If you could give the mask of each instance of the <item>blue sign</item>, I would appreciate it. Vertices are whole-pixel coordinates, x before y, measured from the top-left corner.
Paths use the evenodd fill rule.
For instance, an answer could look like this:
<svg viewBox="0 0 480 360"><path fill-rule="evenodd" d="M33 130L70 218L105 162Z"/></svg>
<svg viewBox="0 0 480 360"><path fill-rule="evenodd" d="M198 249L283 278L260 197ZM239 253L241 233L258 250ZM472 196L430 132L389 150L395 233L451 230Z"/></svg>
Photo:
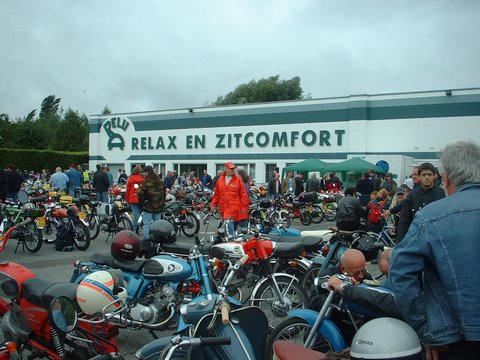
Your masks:
<svg viewBox="0 0 480 360"><path fill-rule="evenodd" d="M381 160L377 162L376 165L377 166L381 168L386 172L390 171L389 170L389 166L388 162L384 160Z"/></svg>

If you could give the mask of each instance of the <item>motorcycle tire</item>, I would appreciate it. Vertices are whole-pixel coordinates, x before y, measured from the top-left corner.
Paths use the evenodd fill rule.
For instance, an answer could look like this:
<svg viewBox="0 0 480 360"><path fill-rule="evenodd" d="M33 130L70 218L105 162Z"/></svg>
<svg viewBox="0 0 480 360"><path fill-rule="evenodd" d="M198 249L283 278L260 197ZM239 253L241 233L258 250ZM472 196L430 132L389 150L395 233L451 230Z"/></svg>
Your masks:
<svg viewBox="0 0 480 360"><path fill-rule="evenodd" d="M116 215L116 219L112 219L115 223L115 227L114 232L115 234L123 230L128 230L133 231L133 225L131 220L129 216L125 214L120 214L122 215Z"/></svg>
<svg viewBox="0 0 480 360"><path fill-rule="evenodd" d="M306 226L309 226L312 222L312 217L310 213L306 210L302 211L301 210L299 218L301 223Z"/></svg>
<svg viewBox="0 0 480 360"><path fill-rule="evenodd" d="M325 216L325 215L320 205L313 205L312 207L312 211L310 212L312 219L312 223L317 224L321 223L324 220Z"/></svg>
<svg viewBox="0 0 480 360"><path fill-rule="evenodd" d="M289 228L291 224L291 219L289 213L281 210L280 214L280 218L278 212L273 212L270 217L270 221L272 225L274 224L278 224L285 228Z"/></svg>
<svg viewBox="0 0 480 360"><path fill-rule="evenodd" d="M43 233L42 229L38 229L35 223L33 222L26 224L25 226L25 231L29 234L24 240L24 245L27 250L32 253L35 253L39 251L42 245L43 239Z"/></svg>
<svg viewBox="0 0 480 360"><path fill-rule="evenodd" d="M75 218L74 222L75 232L73 240L74 246L78 249L83 251L87 250L90 245L91 240L90 237L89 227L82 222L81 220Z"/></svg>
<svg viewBox="0 0 480 360"><path fill-rule="evenodd" d="M319 276L321 270L321 266L316 264L313 264L305 273L301 279L301 285L303 288L307 293L309 297L309 298L316 293L317 293L317 289L314 284L314 279Z"/></svg>
<svg viewBox="0 0 480 360"><path fill-rule="evenodd" d="M192 237L200 231L200 223L198 219L195 215L191 213L187 213L186 215L185 213L185 219L181 219L181 229L184 234L188 237Z"/></svg>
<svg viewBox="0 0 480 360"><path fill-rule="evenodd" d="M273 345L275 341L282 340L298 344L303 346L307 338L312 326L302 319L297 317L291 317L281 323L272 331L267 339L265 359L273 359ZM313 350L325 353L329 351L333 351L333 347L328 339L322 335L318 335L315 342L312 347Z"/></svg>
<svg viewBox="0 0 480 360"><path fill-rule="evenodd" d="M291 277L283 275L277 275L275 278L281 293L288 298L291 303L287 308L282 309L278 307L279 300L276 294L275 285L272 279L268 279L258 288L256 292L252 293L252 305L258 307L264 312L268 319L270 328L273 329L287 317L288 317L288 312L294 309L309 308L309 300L307 294L298 281L292 280Z"/></svg>
<svg viewBox="0 0 480 360"><path fill-rule="evenodd" d="M54 220L48 219L47 220L45 226L43 230L43 238L46 243L51 244L55 242L56 241L57 233L57 225Z"/></svg>
<svg viewBox="0 0 480 360"><path fill-rule="evenodd" d="M90 239L93 240L97 238L100 232L100 222L98 216L92 214L88 214L85 220L88 224Z"/></svg>
<svg viewBox="0 0 480 360"><path fill-rule="evenodd" d="M325 212L324 210L325 218L328 221L335 221L337 218L337 208L334 204L330 203L328 203L324 206L325 208Z"/></svg>

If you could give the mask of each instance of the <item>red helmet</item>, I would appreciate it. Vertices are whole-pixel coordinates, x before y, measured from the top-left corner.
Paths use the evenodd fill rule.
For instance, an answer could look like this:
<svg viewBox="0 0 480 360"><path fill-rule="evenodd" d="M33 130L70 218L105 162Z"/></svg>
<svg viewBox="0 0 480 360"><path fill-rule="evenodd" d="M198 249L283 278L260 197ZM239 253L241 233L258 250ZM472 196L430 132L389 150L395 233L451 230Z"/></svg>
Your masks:
<svg viewBox="0 0 480 360"><path fill-rule="evenodd" d="M133 260L137 257L140 252L141 248L141 241L138 235L132 231L128 230L122 230L115 235L112 242L111 247L111 254L114 258L128 260Z"/></svg>

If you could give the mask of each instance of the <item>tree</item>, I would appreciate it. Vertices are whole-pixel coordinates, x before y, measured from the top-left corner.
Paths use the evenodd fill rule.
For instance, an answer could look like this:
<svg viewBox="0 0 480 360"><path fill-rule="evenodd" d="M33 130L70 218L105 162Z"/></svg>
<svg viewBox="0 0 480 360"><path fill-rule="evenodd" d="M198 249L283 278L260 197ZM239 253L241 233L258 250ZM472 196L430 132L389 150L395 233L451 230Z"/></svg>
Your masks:
<svg viewBox="0 0 480 360"><path fill-rule="evenodd" d="M102 115L108 115L112 114L112 112L110 108L109 108L107 104L102 111L101 114Z"/></svg>
<svg viewBox="0 0 480 360"><path fill-rule="evenodd" d="M88 127L88 118L83 114L79 115L78 111L75 111L69 108L65 114L64 118L56 129L53 144L53 150L70 151L88 151L88 142L89 138Z"/></svg>
<svg viewBox="0 0 480 360"><path fill-rule="evenodd" d="M56 99L55 95L52 95L48 96L42 101L40 115L38 117L43 118L50 114L56 115L58 113L59 105L61 100L60 98Z"/></svg>
<svg viewBox="0 0 480 360"><path fill-rule="evenodd" d="M217 105L244 104L248 103L269 102L278 101L297 100L302 99L303 90L300 85L300 77L294 77L289 80L280 80L278 75L267 78L263 78L257 81L253 80L247 83L239 85L234 91L227 94L227 95L218 97L214 104Z"/></svg>

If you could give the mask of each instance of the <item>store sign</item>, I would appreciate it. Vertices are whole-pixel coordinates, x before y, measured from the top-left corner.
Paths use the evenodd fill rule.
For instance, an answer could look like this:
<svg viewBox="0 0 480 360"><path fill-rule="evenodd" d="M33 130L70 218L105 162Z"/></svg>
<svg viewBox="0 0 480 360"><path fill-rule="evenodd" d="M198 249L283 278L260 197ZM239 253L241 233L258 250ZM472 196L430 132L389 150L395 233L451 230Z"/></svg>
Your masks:
<svg viewBox="0 0 480 360"><path fill-rule="evenodd" d="M297 130L285 131L270 131L223 133L222 132L206 134L187 135L133 136L129 139L129 147L124 137L131 123L128 118L112 117L104 122L102 126L108 137L107 147L109 151L114 149L138 151L147 150L212 149L234 149L269 148L279 149L280 148L294 148L298 146L315 147L343 146L345 130L341 129L331 131L329 130L309 130L301 131Z"/></svg>

